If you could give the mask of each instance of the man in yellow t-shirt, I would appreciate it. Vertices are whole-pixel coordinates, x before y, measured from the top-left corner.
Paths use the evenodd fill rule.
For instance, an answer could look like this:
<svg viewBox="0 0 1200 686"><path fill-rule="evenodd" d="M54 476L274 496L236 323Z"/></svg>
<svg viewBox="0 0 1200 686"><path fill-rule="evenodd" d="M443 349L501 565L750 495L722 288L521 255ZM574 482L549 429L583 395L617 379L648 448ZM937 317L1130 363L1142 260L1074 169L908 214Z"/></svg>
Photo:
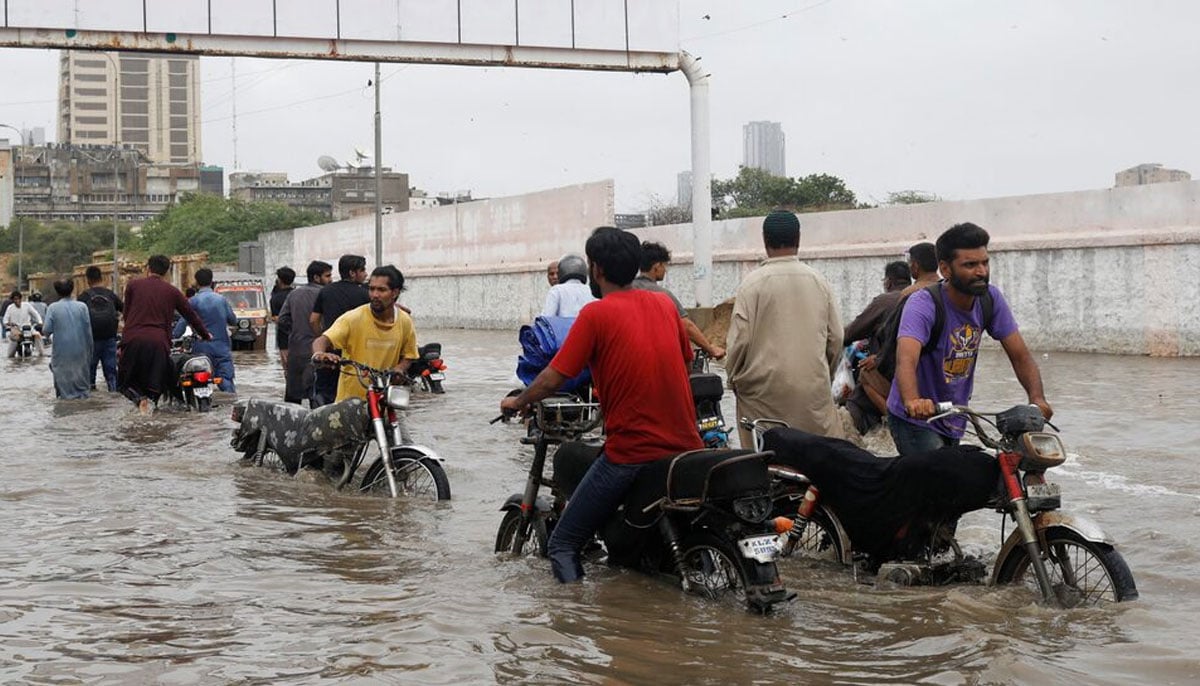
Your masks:
<svg viewBox="0 0 1200 686"><path fill-rule="evenodd" d="M313 362L337 362L340 356L327 352L332 348L342 350L342 356L362 364L381 369L391 369L402 374L418 356L418 348L412 320L408 314L396 306L397 298L403 289L404 277L398 269L391 265L377 267L371 274L368 285L369 303L348 311L342 315L320 336L313 341ZM366 391L354 374L342 374L339 379L336 402L354 397L365 398Z"/></svg>

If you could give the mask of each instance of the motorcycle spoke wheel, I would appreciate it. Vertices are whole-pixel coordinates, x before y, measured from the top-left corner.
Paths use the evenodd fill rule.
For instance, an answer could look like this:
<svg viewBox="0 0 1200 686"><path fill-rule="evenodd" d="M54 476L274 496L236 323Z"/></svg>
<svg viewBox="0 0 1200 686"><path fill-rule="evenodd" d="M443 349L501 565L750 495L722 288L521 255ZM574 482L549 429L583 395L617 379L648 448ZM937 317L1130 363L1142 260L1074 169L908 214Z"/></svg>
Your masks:
<svg viewBox="0 0 1200 686"><path fill-rule="evenodd" d="M800 538L797 542L789 557L822 562L841 564L843 557L842 545L836 529L828 513L823 507L819 507L813 514Z"/></svg>
<svg viewBox="0 0 1200 686"><path fill-rule="evenodd" d="M256 462L259 466L273 471L284 472L288 472L288 468L282 459L274 450L267 449L258 455Z"/></svg>
<svg viewBox="0 0 1200 686"><path fill-rule="evenodd" d="M1122 556L1110 546L1085 539L1072 530L1061 527L1053 527L1046 532L1048 548L1046 566L1058 604L1068 608L1097 606L1136 599L1138 595L1132 574ZM1030 560L1023 549L1014 552L1005 563L997 577L998 583L1021 584L1040 595L1040 589Z"/></svg>
<svg viewBox="0 0 1200 686"><path fill-rule="evenodd" d="M515 546L518 531L522 524L522 516L520 510L511 509L506 511L497 533L495 548L495 553L508 553L515 557L539 556L545 558L548 542L547 525L544 517L536 516L530 523L524 544L518 550Z"/></svg>
<svg viewBox="0 0 1200 686"><path fill-rule="evenodd" d="M687 548L683 555L683 565L682 574L688 585L690 591L712 600L730 598L745 601L745 584L739 564L723 546L706 543L702 543Z"/></svg>
<svg viewBox="0 0 1200 686"><path fill-rule="evenodd" d="M392 471L396 484L398 497L413 500L448 500L450 496L449 481L441 464L437 459L426 457L405 457L397 453L392 455ZM360 488L362 492L374 495L391 496L390 489L382 458L373 463L364 476Z"/></svg>

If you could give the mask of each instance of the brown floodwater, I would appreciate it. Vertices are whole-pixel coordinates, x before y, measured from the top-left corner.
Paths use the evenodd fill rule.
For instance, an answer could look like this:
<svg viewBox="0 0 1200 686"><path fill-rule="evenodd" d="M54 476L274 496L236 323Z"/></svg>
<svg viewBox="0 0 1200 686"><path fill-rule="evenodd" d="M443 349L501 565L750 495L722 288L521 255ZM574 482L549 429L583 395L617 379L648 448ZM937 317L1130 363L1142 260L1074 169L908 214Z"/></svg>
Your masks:
<svg viewBox="0 0 1200 686"><path fill-rule="evenodd" d="M45 361L0 360L0 405L7 428L0 503L0 681L7 683L585 683L933 683L1183 684L1200 682L1200 543L1200 360L1056 354L1038 357L1071 459L1056 473L1067 511L1091 517L1113 536L1137 579L1141 600L1108 608L1064 611L1040 606L1026 589L973 586L877 590L839 569L783 569L797 600L766 618L683 594L663 579L596 565L583 585L556 586L543 559L502 559L491 553L502 502L521 487L532 450L519 444L520 427L487 424L515 380L516 336L507 332L440 331L422 335L442 342L449 367L445 396L415 395L409 423L416 437L445 456L455 498L444 504L406 503L336 492L320 480L292 478L241 464L229 445L228 399L209 415L163 411L142 419L119 397L106 394L87 401L55 401ZM1002 355L989 351L981 361L975 405L997 409L1023 400ZM240 397L280 397L283 377L272 352L237 356ZM988 556L999 546L999 514L974 512L959 527L968 550Z"/></svg>

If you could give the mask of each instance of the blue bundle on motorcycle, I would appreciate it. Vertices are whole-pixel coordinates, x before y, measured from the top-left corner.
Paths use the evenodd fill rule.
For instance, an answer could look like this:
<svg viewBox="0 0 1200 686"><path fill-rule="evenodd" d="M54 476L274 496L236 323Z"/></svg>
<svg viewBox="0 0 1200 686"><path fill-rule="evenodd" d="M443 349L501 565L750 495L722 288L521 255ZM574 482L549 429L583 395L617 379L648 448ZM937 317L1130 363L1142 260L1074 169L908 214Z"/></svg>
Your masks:
<svg viewBox="0 0 1200 686"><path fill-rule="evenodd" d="M519 356L516 373L522 383L529 385L550 362L561 347L575 319L559 317L544 317L538 316L531 325L522 326L519 332L519 338L523 353ZM585 369L581 374L567 382L561 390L571 392L591 382L590 370Z"/></svg>

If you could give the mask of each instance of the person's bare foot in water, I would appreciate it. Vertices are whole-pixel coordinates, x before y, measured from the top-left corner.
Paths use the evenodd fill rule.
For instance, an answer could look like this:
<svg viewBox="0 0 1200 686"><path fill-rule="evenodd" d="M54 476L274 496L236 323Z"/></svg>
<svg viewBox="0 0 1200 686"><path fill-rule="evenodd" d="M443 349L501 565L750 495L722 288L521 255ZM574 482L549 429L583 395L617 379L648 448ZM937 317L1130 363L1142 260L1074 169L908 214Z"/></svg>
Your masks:
<svg viewBox="0 0 1200 686"><path fill-rule="evenodd" d="M146 416L150 415L153 411L153 408L148 398L141 398L138 403L138 410L141 415Z"/></svg>

